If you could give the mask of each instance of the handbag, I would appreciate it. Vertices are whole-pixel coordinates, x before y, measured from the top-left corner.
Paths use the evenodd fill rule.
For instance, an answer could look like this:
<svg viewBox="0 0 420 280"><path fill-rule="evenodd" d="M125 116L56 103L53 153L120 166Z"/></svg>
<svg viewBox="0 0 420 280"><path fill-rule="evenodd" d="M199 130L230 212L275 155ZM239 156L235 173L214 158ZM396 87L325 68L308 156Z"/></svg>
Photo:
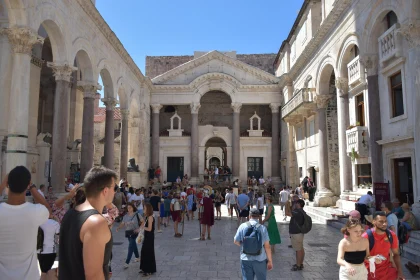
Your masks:
<svg viewBox="0 0 420 280"><path fill-rule="evenodd" d="M139 244L141 244L143 242L144 238L144 228L142 228L138 234L136 239L136 243ZM146 222L147 224L147 221L148 217L147 216L145 224Z"/></svg>

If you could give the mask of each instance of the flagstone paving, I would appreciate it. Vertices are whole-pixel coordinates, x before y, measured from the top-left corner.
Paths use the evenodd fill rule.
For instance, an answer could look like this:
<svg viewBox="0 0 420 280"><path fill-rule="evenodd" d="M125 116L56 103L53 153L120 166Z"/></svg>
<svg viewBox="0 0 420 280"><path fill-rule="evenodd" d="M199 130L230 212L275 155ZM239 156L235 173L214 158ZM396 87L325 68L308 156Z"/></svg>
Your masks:
<svg viewBox="0 0 420 280"><path fill-rule="evenodd" d="M155 248L157 271L150 279L171 280L208 280L241 279L239 252L239 247L233 244L233 237L236 232L237 222L235 217L232 221L227 215L226 207L222 206L222 220L216 221L212 229L211 240L199 241L199 224L197 220L185 222L183 238L175 238L172 220L169 228L162 227L164 233L155 233ZM326 225L314 223L311 232L305 235L304 245L306 254L303 271L293 272L289 269L295 262L295 252L287 246L291 244L288 232L288 222L284 222L278 206L276 206L276 217L282 240L282 244L276 246L276 251L273 257L274 269L268 272L268 279L310 279L337 280L339 268L336 262L337 252L337 246L342 236L337 230ZM139 273L139 263L131 263L128 269L123 268L128 248L128 244L122 231L115 233L115 225L113 231L114 236L113 259L112 263L113 275L111 279L115 280L144 278ZM409 272L405 269L405 279L413 279ZM404 258L401 262L406 263Z"/></svg>

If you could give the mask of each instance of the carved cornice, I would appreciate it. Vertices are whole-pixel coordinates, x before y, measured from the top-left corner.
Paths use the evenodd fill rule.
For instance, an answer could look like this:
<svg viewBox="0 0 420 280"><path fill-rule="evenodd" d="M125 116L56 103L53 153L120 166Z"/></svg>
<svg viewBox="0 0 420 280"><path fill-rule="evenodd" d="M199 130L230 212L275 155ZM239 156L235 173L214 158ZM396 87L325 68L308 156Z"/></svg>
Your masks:
<svg viewBox="0 0 420 280"><path fill-rule="evenodd" d="M378 55L372 54L365 54L367 55L362 55L360 58L360 63L366 68L368 76L374 76L378 74Z"/></svg>
<svg viewBox="0 0 420 280"><path fill-rule="evenodd" d="M118 38L103 18L92 2L93 1L80 0L76 0L82 8L91 19L97 27L103 34L110 44L115 50L140 82L143 82L151 89L153 86L150 79L144 76Z"/></svg>
<svg viewBox="0 0 420 280"><path fill-rule="evenodd" d="M201 106L201 104L199 103L192 103L190 104L191 114L198 114L199 110Z"/></svg>
<svg viewBox="0 0 420 280"><path fill-rule="evenodd" d="M121 113L122 120L128 120L129 114L129 110L127 109L120 109L120 113Z"/></svg>
<svg viewBox="0 0 420 280"><path fill-rule="evenodd" d="M234 113L240 113L241 107L242 107L242 103L236 102L232 103L231 104L231 108L233 109Z"/></svg>
<svg viewBox="0 0 420 280"><path fill-rule="evenodd" d="M47 62L47 67L51 68L53 72L53 75L56 81L62 80L64 81L71 82L72 76L72 72L77 70L77 68L69 65L67 64L60 64L52 62Z"/></svg>
<svg viewBox="0 0 420 280"><path fill-rule="evenodd" d="M160 110L163 106L160 104L150 104L151 108L152 106L153 113L155 113L159 114L160 112Z"/></svg>
<svg viewBox="0 0 420 280"><path fill-rule="evenodd" d="M259 79L269 83L279 83L280 79L269 73L238 60L225 55L217 51L212 51L198 58L192 60L184 64L174 68L152 79L152 84L161 84L169 80L174 77L186 72L187 71L197 67L214 59L216 59L222 62L230 65L234 67L242 70L258 78Z"/></svg>
<svg viewBox="0 0 420 280"><path fill-rule="evenodd" d="M118 103L118 100L117 99L112 97L107 97L109 98L104 98L100 100L105 104L106 108L106 110L114 110L114 109Z"/></svg>
<svg viewBox="0 0 420 280"><path fill-rule="evenodd" d="M33 46L36 44L43 44L44 38L40 37L34 30L28 28L22 27L14 27L10 28L5 28L0 30L0 34L3 34L7 36L11 45L12 49L14 53L22 53L26 54L31 55Z"/></svg>
<svg viewBox="0 0 420 280"><path fill-rule="evenodd" d="M401 33L407 41L410 47L411 48L420 47L420 20L416 20L414 21L409 21L408 23L404 24L401 25L399 30L397 32Z"/></svg>
<svg viewBox="0 0 420 280"><path fill-rule="evenodd" d="M314 98L318 108L321 109L326 108L328 106L329 100L334 96L327 94L319 94L321 95L316 95L315 98Z"/></svg>
<svg viewBox="0 0 420 280"><path fill-rule="evenodd" d="M336 77L335 81L335 85L338 90L339 94L339 96L342 96L347 95L349 87L348 82L348 78Z"/></svg>
<svg viewBox="0 0 420 280"><path fill-rule="evenodd" d="M302 70L309 62L315 55L321 43L325 42L326 37L328 36L331 30L346 10L351 4L353 0L341 0L339 1L335 1L333 8L328 15L323 21L321 25L315 35L310 41L297 59L293 66L288 73L289 77L293 80L300 74ZM284 83L281 85L285 86L286 84Z"/></svg>
<svg viewBox="0 0 420 280"><path fill-rule="evenodd" d="M99 84L95 84L83 81L78 81L77 84L77 89L85 93L92 93L95 98L95 96L97 91L102 89L102 86Z"/></svg>
<svg viewBox="0 0 420 280"><path fill-rule="evenodd" d="M281 103L271 103L269 106L273 114L274 113L279 113L280 109Z"/></svg>

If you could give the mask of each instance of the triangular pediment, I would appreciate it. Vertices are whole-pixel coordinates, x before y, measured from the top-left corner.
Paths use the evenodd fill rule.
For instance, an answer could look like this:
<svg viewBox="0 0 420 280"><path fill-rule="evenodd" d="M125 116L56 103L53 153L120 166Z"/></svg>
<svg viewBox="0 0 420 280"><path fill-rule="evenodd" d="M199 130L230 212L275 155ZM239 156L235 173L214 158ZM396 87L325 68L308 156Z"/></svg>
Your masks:
<svg viewBox="0 0 420 280"><path fill-rule="evenodd" d="M152 83L156 85L188 85L199 77L211 73L218 73L230 76L241 83L243 85L268 85L277 84L280 79L271 74L260 69L228 56L217 51L211 51L204 55L190 61L166 72L152 79Z"/></svg>

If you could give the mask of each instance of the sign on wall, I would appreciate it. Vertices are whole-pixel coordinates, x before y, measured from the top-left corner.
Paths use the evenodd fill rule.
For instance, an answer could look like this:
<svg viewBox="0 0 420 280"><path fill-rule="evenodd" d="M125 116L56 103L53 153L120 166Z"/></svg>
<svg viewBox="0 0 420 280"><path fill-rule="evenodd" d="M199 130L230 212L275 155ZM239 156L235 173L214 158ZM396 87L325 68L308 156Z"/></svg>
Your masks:
<svg viewBox="0 0 420 280"><path fill-rule="evenodd" d="M375 197L376 208L379 212L381 204L386 201L390 201L390 194L389 187L389 183L373 183L373 193Z"/></svg>

